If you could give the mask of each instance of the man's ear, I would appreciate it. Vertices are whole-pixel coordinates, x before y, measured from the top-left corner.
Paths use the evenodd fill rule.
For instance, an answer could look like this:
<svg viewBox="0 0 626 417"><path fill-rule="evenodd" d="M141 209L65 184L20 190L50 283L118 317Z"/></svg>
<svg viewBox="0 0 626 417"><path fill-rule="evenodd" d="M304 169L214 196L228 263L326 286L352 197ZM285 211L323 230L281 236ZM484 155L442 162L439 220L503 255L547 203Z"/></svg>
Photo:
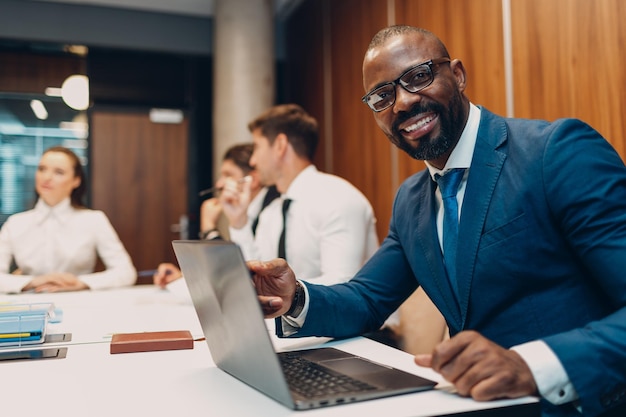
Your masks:
<svg viewBox="0 0 626 417"><path fill-rule="evenodd" d="M282 158L287 152L290 145L287 136L283 133L279 133L276 137L274 141L273 147L274 147L278 155L278 156Z"/></svg>
<svg viewBox="0 0 626 417"><path fill-rule="evenodd" d="M457 87L460 92L464 92L467 86L466 81L466 72L463 63L458 59L453 59L450 64L450 68L455 78Z"/></svg>

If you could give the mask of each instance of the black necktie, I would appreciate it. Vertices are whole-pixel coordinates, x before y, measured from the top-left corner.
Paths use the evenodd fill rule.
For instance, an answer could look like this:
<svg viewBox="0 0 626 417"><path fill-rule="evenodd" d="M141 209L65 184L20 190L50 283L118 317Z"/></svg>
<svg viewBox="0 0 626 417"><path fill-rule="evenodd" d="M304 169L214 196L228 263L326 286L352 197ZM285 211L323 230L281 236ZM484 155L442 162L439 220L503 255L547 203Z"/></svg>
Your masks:
<svg viewBox="0 0 626 417"><path fill-rule="evenodd" d="M280 237L279 242L278 253L278 257L281 258L286 259L285 243L286 237L286 227L287 213L292 200L288 199L284 199L282 207L283 223L283 228Z"/></svg>
<svg viewBox="0 0 626 417"><path fill-rule="evenodd" d="M463 177L465 169L458 168L448 171L443 176L435 175L442 197L444 209L443 226L443 247L444 261L449 280L456 295L458 296L458 286L456 274L456 261L458 237L458 212L457 193L461 180Z"/></svg>
<svg viewBox="0 0 626 417"><path fill-rule="evenodd" d="M251 224L253 235L256 235L256 230L258 225L259 219L261 213L272 201L280 196L280 194L277 190L275 186L270 186L267 190L259 212L253 221L252 226Z"/></svg>

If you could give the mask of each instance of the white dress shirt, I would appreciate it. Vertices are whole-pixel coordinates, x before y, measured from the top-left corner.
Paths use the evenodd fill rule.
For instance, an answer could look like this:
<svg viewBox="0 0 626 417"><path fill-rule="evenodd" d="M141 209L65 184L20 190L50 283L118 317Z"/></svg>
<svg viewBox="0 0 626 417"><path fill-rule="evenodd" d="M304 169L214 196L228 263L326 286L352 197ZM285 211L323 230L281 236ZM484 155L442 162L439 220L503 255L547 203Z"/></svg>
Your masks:
<svg viewBox="0 0 626 417"><path fill-rule="evenodd" d="M295 178L284 195L267 206L260 215L255 238L249 225L239 229L230 228L230 238L241 246L245 259L269 260L278 257L278 244L283 225L282 208L283 197L292 200L287 217L286 258L298 278L320 284L328 285L349 280L375 251L379 246L375 228L375 219L371 205L364 195L347 181L339 177L318 171L315 166L310 165ZM249 215L249 224L252 219Z"/></svg>
<svg viewBox="0 0 626 417"><path fill-rule="evenodd" d="M75 275L91 289L101 289L135 284L136 278L136 271L130 258L105 214L100 211L88 209L77 209L71 206L69 197L53 207L47 205L40 199L34 209L11 215L0 230L0 293L17 293L36 276L52 273L70 273ZM99 256L107 270L100 272L93 272ZM21 275L10 274L12 259L21 271Z"/></svg>

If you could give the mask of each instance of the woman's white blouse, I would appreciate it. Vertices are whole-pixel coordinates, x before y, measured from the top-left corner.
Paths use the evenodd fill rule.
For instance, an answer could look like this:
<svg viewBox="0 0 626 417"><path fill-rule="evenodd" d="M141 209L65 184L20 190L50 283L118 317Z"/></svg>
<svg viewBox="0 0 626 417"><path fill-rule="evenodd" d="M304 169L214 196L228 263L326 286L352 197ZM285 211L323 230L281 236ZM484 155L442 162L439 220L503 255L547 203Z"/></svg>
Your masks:
<svg viewBox="0 0 626 417"><path fill-rule="evenodd" d="M75 275L91 289L101 289L135 284L136 272L131 259L107 217L102 211L87 209L77 209L71 206L68 198L52 208L39 199L34 209L12 215L7 220L0 230L0 293L17 293L35 276L52 273L71 273ZM99 256L106 269L101 272L93 272ZM20 271L20 275L10 274L12 259Z"/></svg>

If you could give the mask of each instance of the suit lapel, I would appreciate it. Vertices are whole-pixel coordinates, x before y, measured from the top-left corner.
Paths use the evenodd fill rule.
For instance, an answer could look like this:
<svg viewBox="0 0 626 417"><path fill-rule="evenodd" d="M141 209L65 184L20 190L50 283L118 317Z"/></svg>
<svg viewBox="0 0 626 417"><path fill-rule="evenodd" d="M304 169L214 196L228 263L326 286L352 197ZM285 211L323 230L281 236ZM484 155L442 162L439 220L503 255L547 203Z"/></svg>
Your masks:
<svg viewBox="0 0 626 417"><path fill-rule="evenodd" d="M468 312L470 291L476 263L479 244L491 200L507 154L498 149L507 141L507 130L503 120L482 108L481 113L481 120L462 207L459 229L459 245L457 255L457 274L459 293L459 300L462 319L461 329L464 328Z"/></svg>

